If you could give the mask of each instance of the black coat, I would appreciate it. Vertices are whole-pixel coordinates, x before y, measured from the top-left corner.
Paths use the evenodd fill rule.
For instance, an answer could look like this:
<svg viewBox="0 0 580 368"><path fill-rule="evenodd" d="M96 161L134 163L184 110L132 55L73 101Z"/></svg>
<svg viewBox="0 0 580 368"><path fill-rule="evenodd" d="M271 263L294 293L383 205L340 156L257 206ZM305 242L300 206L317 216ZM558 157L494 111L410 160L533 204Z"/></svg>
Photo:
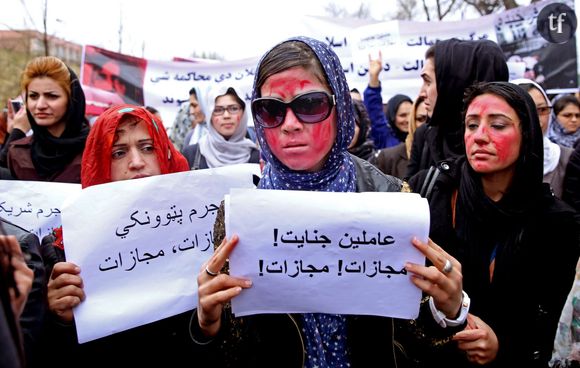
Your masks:
<svg viewBox="0 0 580 368"><path fill-rule="evenodd" d="M473 214L469 212L461 194L457 195L455 221L453 225L452 195L460 186L463 160L441 162L438 166L440 173L428 198L431 212L430 238L461 262L464 280L464 289L471 298L470 312L491 326L498 338L499 346L498 356L491 366L496 367L546 367L551 355L556 330L561 311L575 276L575 267L579 256L580 222L577 214L562 201L553 196L547 185L543 186L541 198L529 199L537 204L533 212L518 218L486 218L484 213ZM433 360L433 366L460 367L470 366L462 352L451 347ZM422 171L408 182L414 191L420 192L428 172ZM496 243L498 247L493 278L490 283L489 259Z"/></svg>
<svg viewBox="0 0 580 368"><path fill-rule="evenodd" d="M25 357L30 367L37 357L39 342L43 326L43 319L46 309L46 304L45 269L42 257L40 251L40 243L38 237L34 234L10 222L3 218L0 218L3 228L8 235L13 235L17 238L26 261L27 266L34 271L33 284L22 313L20 317L20 327L22 332L23 338Z"/></svg>

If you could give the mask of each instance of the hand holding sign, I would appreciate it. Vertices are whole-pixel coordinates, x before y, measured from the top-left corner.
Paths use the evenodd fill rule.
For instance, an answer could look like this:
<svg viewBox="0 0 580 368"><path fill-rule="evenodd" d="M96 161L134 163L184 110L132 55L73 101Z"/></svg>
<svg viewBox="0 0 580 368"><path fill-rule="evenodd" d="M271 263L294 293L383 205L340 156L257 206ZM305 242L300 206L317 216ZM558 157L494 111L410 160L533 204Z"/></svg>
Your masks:
<svg viewBox="0 0 580 368"><path fill-rule="evenodd" d="M251 287L252 283L250 279L233 277L225 273L218 273L224 266L230 254L239 241L238 235L234 235L231 239L224 238L224 239L213 255L203 266L197 278L198 286L198 307L197 311L199 324L203 332L208 336L215 336L220 328L223 305L241 293L242 289Z"/></svg>

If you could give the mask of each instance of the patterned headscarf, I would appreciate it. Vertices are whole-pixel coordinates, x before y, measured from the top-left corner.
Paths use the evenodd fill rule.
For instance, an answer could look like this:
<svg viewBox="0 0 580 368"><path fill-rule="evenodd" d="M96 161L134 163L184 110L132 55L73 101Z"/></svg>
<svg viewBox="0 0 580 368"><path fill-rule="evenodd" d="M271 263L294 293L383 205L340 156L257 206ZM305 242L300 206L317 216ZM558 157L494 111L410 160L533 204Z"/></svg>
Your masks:
<svg viewBox="0 0 580 368"><path fill-rule="evenodd" d="M574 148L575 143L580 139L580 128L574 132L568 132L561 124L558 120L555 110L552 115L554 119L551 122L548 129L547 135L550 140L562 146L567 147Z"/></svg>
<svg viewBox="0 0 580 368"><path fill-rule="evenodd" d="M295 171L287 167L274 156L265 138L264 129L260 124L256 124L256 134L266 162L258 188L265 189L298 190L348 192L356 191L356 169L347 148L354 136L355 118L349 88L338 56L325 44L312 38L302 37L296 37L283 42L299 41L306 44L313 50L321 64L336 101L337 135L326 162L320 171L314 172ZM305 367L311 367L316 363L322 366L342 367L347 365L348 357L346 346L346 318L340 315L307 313L302 315L305 340L306 358ZM260 91L257 85L260 69L264 56L258 65L254 86L252 99L260 98ZM297 56L304 57L301 53Z"/></svg>
<svg viewBox="0 0 580 368"><path fill-rule="evenodd" d="M282 43L295 41L304 43L312 49L320 62L325 73L327 81L336 99L337 135L327 160L320 171L314 172L296 171L287 167L274 156L265 138L264 129L260 124L256 124L256 133L266 164L258 188L271 189L278 189L324 191L346 192L356 190L356 173L354 164L348 152L347 148L351 141L354 134L355 119L348 85L339 58L329 46L317 40L306 37L295 37L282 42ZM257 85L260 68L265 57L269 54L270 50L260 61L257 68L252 97L253 100L260 97L261 93Z"/></svg>
<svg viewBox="0 0 580 368"><path fill-rule="evenodd" d="M149 134L153 140L153 144L159 165L162 174L181 172L190 170L186 159L175 148L173 144L169 139L162 123L143 107L128 104L124 104L111 107L100 115L93 126L87 140L82 160L81 173L81 183L83 188L95 185L111 182L111 170L112 148L115 137L115 132L122 117L129 114L146 122Z"/></svg>

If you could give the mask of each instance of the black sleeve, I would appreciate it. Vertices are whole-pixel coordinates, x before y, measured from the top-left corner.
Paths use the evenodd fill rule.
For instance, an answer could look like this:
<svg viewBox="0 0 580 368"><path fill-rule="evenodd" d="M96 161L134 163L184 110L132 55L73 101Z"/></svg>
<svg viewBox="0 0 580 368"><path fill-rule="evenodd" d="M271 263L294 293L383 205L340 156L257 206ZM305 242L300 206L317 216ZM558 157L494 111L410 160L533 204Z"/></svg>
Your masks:
<svg viewBox="0 0 580 368"><path fill-rule="evenodd" d="M52 235L47 235L42 238L40 249L41 254L44 262L45 270L46 274L45 281L47 283L53 268L56 263L66 261L64 251L53 244L56 238Z"/></svg>
<svg viewBox="0 0 580 368"><path fill-rule="evenodd" d="M577 144L575 150L570 157L569 162L566 168L566 172L563 186L564 188L563 199L568 203L573 206L576 210L580 212L580 144Z"/></svg>
<svg viewBox="0 0 580 368"><path fill-rule="evenodd" d="M25 133L19 129L15 128L14 128L10 134L8 135L0 153L0 167L3 167L7 168L7 163L8 149L10 145L11 142L21 139L25 137L26 137L26 133Z"/></svg>
<svg viewBox="0 0 580 368"><path fill-rule="evenodd" d="M23 333L25 354L27 362L32 362L36 354L44 322L44 318L46 310L46 294L45 269L40 250L40 243L38 237L34 234L28 233L18 238L22 251L26 256L26 264L34 273L32 288L29 294L22 314L20 318L20 325Z"/></svg>
<svg viewBox="0 0 580 368"><path fill-rule="evenodd" d="M195 144L194 145L190 145L186 147L184 147L182 152L183 156L187 159L189 167L191 168L193 167L194 159L198 146L199 145Z"/></svg>

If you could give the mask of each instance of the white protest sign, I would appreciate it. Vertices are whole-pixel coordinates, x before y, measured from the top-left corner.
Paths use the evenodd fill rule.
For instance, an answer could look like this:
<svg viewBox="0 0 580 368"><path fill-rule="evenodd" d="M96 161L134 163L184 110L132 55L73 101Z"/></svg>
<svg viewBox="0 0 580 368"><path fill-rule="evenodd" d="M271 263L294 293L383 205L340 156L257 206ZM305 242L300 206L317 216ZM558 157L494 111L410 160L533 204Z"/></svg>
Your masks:
<svg viewBox="0 0 580 368"><path fill-rule="evenodd" d="M13 223L35 234L41 239L45 236L51 233L52 229L61 226L61 210L64 200L68 197L82 190L80 184L33 181L5 180L0 180L0 216Z"/></svg>
<svg viewBox="0 0 580 368"><path fill-rule="evenodd" d="M233 62L209 63L201 63L148 61L143 87L146 104L157 107L161 114L166 128L171 127L182 102L189 101L189 90L196 85L203 95L197 98L207 99L211 90L223 86L235 88L241 99L245 100L248 110L251 99L252 87L257 59L250 59ZM211 116L211 111L205 111L207 117ZM205 106L210 106L206 101ZM250 120L249 125L254 125Z"/></svg>
<svg viewBox="0 0 580 368"><path fill-rule="evenodd" d="M65 203L62 213L64 242L66 258L80 267L86 298L74 311L78 338L81 343L175 315L193 309L197 303L197 286L196 277L204 261L213 254L213 224L221 201L230 188L254 188L252 174L260 173L258 164L242 164L215 169L191 171L98 185L87 188Z"/></svg>
<svg viewBox="0 0 580 368"><path fill-rule="evenodd" d="M418 314L422 291L411 283L405 267L406 262L423 264L426 258L410 243L414 235L426 242L429 229L429 210L427 201L415 193L345 193L239 189L231 191L226 198L226 231L229 237L238 233L240 240L229 258L231 275L250 278L254 284L232 300L232 310L236 316L260 313L323 313L389 316L399 318L415 318Z"/></svg>

